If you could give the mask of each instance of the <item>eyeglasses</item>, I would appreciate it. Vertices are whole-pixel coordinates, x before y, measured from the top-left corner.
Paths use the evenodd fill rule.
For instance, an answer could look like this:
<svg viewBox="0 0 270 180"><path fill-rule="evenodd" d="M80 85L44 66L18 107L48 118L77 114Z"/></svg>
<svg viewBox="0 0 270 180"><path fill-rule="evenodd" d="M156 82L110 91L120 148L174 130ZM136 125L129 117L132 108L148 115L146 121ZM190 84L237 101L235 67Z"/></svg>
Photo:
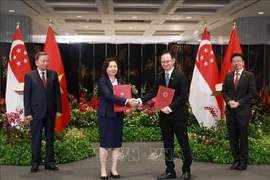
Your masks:
<svg viewBox="0 0 270 180"><path fill-rule="evenodd" d="M161 64L169 64L173 61L172 60L169 60L165 61L161 61Z"/></svg>
<svg viewBox="0 0 270 180"><path fill-rule="evenodd" d="M243 60L236 60L231 62L234 64L239 63L241 63L243 62Z"/></svg>

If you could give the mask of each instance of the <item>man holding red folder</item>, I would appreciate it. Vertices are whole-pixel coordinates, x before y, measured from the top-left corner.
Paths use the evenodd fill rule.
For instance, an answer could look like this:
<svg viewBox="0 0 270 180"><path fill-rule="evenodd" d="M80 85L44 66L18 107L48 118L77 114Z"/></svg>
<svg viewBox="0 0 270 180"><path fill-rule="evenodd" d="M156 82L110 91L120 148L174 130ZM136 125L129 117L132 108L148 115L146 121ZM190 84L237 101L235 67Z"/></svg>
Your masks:
<svg viewBox="0 0 270 180"><path fill-rule="evenodd" d="M166 86L169 88L174 89L174 93L172 103L162 108L159 115L159 124L161 129L163 142L165 151L165 162L167 167L165 173L157 177L157 179L167 179L176 178L176 173L174 169L175 165L173 160L174 160L173 153L174 155L174 136L175 134L182 150L183 154L183 162L182 171L183 173L180 180L187 180L191 179L190 168L192 160L191 152L188 139L187 128L187 121L189 116L187 103L188 97L188 84L187 79L184 73L174 67L175 59L171 51L164 51L161 56L161 65L164 71L158 74L155 85L151 91L144 96L138 99L138 103L142 104L148 101L157 96L159 86Z"/></svg>

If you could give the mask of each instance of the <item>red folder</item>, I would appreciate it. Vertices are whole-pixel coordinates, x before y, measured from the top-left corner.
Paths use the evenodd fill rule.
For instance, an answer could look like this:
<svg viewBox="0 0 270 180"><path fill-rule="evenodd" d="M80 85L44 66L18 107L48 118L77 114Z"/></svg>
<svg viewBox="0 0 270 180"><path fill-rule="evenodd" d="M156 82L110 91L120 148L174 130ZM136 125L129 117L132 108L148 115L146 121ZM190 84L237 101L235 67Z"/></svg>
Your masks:
<svg viewBox="0 0 270 180"><path fill-rule="evenodd" d="M113 86L113 94L117 96L124 97L122 98L127 98L127 99L132 97L131 92L131 88L130 84L126 84L128 85L117 85ZM122 106L118 104L114 104L114 112L123 112L129 110L133 109L132 108L131 106L127 104L128 105Z"/></svg>
<svg viewBox="0 0 270 180"><path fill-rule="evenodd" d="M171 104L172 102L175 91L174 89L168 88L160 85L158 91L156 98L156 99L154 107L158 109L161 109Z"/></svg>

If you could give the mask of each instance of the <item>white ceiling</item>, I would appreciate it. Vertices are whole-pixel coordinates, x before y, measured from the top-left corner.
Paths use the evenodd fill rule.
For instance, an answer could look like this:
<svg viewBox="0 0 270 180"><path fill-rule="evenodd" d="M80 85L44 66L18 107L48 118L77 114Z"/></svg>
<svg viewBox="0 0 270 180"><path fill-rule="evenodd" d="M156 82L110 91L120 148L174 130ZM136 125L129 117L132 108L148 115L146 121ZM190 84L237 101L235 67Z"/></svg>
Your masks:
<svg viewBox="0 0 270 180"><path fill-rule="evenodd" d="M141 44L150 43L168 43L172 42L189 43L199 43L200 35L206 22L211 35L211 42L218 44L227 44L233 25L234 20L241 17L254 16L270 16L270 0L72 0L1 0L1 14L16 14L29 16L32 18L33 34L32 41L37 42L44 43L49 22L51 20L53 29L56 34L57 41L63 43L85 42L86 43L111 43L115 44L122 43L137 43ZM258 15L259 11L264 11L265 15ZM15 10L13 13L9 12L10 9Z"/></svg>

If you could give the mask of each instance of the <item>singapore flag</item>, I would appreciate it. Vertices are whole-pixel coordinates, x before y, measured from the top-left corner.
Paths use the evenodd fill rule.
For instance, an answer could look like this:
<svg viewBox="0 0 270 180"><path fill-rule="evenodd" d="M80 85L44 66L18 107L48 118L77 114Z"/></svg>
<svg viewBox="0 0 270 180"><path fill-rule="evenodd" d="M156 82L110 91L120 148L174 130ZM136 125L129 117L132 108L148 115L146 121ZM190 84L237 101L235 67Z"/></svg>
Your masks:
<svg viewBox="0 0 270 180"><path fill-rule="evenodd" d="M24 83L24 76L27 72L31 71L31 68L27 52L19 29L19 25L18 25L14 34L13 40L9 56L8 66L7 71L6 92L6 109L7 113L12 112L16 112L16 109L23 109L23 95L17 94L14 90L14 86L20 83Z"/></svg>
<svg viewBox="0 0 270 180"><path fill-rule="evenodd" d="M209 128L215 125L216 121L220 119L221 114L220 113L220 109L217 97L211 95L215 90L215 85L219 83L219 74L215 56L213 52L212 46L206 28L205 27L202 37L200 45L198 50L195 64L194 68L193 75L190 87L190 95L189 100L191 108L193 113L200 125Z"/></svg>

